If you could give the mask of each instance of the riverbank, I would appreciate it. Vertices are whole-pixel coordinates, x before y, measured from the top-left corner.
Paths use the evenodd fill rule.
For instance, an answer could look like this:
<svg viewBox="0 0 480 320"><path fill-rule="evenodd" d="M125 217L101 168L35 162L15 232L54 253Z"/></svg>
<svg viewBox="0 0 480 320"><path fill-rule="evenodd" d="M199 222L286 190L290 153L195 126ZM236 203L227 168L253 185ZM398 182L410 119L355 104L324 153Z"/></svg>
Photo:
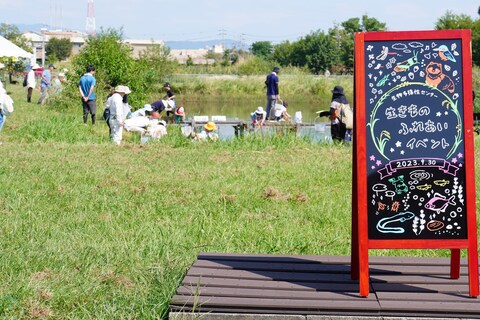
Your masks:
<svg viewBox="0 0 480 320"><path fill-rule="evenodd" d="M155 143L140 145L137 136L127 134L124 145L118 148L109 142L105 123L98 123L96 127L82 123L80 102L76 99L67 110L48 105L26 104L25 91L20 85L11 88L16 110L7 120L1 134L3 143L0 147L0 232L2 239L0 262L0 316L6 319L35 318L82 319L166 319L170 300L186 271L200 252L279 254L346 255L350 254L351 147L314 144L291 135L287 136L226 141L215 143L192 143L169 126L169 134ZM371 254L448 257L449 251L426 250L379 250ZM475 158L480 160L480 139L476 136ZM475 173L480 182L480 170ZM479 190L477 184L477 207Z"/></svg>

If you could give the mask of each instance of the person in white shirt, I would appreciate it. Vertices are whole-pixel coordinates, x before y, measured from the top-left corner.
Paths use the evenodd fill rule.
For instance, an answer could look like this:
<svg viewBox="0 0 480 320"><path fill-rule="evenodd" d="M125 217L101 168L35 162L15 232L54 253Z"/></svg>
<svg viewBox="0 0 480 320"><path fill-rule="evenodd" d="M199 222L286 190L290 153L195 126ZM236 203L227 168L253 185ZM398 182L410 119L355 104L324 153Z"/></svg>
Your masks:
<svg viewBox="0 0 480 320"><path fill-rule="evenodd" d="M284 120L288 120L292 117L288 114L287 109L288 104L285 100L283 103L284 104L276 104L274 110L274 120L279 121L283 119Z"/></svg>
<svg viewBox="0 0 480 320"><path fill-rule="evenodd" d="M39 69L41 67L37 64L33 64L27 74L27 102L30 103L31 103L32 93L33 95L33 89L36 87L35 70Z"/></svg>
<svg viewBox="0 0 480 320"><path fill-rule="evenodd" d="M110 111L110 117L109 121L111 129L111 139L115 144L120 145L122 140L123 134L123 128L126 117L128 112L128 108L123 101L123 97L131 92L128 86L118 86L114 89L114 93L107 101L107 105Z"/></svg>

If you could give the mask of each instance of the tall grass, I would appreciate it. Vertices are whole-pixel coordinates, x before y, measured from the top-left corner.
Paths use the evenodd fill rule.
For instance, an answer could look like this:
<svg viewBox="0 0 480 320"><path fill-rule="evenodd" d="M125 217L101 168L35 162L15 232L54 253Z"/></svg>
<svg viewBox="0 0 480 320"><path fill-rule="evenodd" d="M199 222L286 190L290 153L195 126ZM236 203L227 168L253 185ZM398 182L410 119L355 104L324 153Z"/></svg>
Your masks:
<svg viewBox="0 0 480 320"><path fill-rule="evenodd" d="M289 135L264 139L253 137L228 142L208 143L193 143L180 135L178 128L168 127L169 135L156 143L140 145L138 136L127 134L124 145L117 148L108 142L106 125L100 122L96 127L81 124L81 106L75 100L63 112L51 105L41 106L25 103L25 91L18 86L9 86L17 110L7 119L1 138L3 142L0 149L0 318L111 319L159 319L167 317L169 300L188 268L201 251L222 252L278 254L348 255L350 251L351 147L345 146L312 144L308 141ZM434 250L400 251L391 250L372 253L386 255L404 254L423 256L447 256L447 252ZM480 139L476 136L476 156L478 160Z"/></svg>

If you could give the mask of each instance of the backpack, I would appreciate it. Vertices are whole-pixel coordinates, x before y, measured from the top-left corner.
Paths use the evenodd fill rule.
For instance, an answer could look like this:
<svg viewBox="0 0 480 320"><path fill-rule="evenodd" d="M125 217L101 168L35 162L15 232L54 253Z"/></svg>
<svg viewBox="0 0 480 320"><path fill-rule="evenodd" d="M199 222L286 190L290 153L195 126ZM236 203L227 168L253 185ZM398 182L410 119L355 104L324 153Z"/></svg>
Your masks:
<svg viewBox="0 0 480 320"><path fill-rule="evenodd" d="M24 78L23 83L23 87L26 87L27 86L27 82L28 72L27 74Z"/></svg>
<svg viewBox="0 0 480 320"><path fill-rule="evenodd" d="M353 129L353 112L349 104L344 104L342 103L340 107L339 115L339 119L341 123L345 124L347 130L348 129Z"/></svg>

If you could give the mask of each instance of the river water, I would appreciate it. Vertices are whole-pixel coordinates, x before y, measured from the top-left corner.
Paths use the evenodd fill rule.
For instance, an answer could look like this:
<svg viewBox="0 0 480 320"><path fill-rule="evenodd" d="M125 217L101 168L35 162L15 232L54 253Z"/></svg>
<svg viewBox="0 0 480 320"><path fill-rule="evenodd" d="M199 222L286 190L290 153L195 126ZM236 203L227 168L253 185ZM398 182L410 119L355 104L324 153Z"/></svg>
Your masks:
<svg viewBox="0 0 480 320"><path fill-rule="evenodd" d="M266 98L262 96L260 97L252 97L235 100L231 99L216 99L209 97L199 100L178 99L177 104L184 106L186 114L188 119L194 116L209 116L210 120L212 116L223 115L229 119L246 120L250 120L250 114L256 110L259 105L266 109ZM289 105L287 111L293 118L296 112L301 112L303 123L310 123L316 121L323 121L327 122L327 118L319 119L315 119L317 111L329 109L330 101L324 101L314 98L300 98L287 101Z"/></svg>
<svg viewBox="0 0 480 320"><path fill-rule="evenodd" d="M177 100L177 104L184 106L187 120L192 120L194 116L206 116L210 121L213 117L220 116L225 116L227 120L239 120L250 121L250 114L256 110L258 106L262 106L265 110L266 98L262 97L252 97L252 98L237 100L219 99L183 100ZM322 110L328 110L330 102L326 101L321 102L319 99L296 99L289 101L288 113L294 118L296 113L300 111L303 124L312 124L308 126L302 126L299 132L299 136L304 137L308 137L314 142L330 142L330 128L328 119L317 117L316 112ZM219 131L220 139L225 140L231 139L235 137L235 131L232 125L223 124L216 120ZM259 134L266 136L277 134L281 128L263 127L254 131L248 131L247 134Z"/></svg>

